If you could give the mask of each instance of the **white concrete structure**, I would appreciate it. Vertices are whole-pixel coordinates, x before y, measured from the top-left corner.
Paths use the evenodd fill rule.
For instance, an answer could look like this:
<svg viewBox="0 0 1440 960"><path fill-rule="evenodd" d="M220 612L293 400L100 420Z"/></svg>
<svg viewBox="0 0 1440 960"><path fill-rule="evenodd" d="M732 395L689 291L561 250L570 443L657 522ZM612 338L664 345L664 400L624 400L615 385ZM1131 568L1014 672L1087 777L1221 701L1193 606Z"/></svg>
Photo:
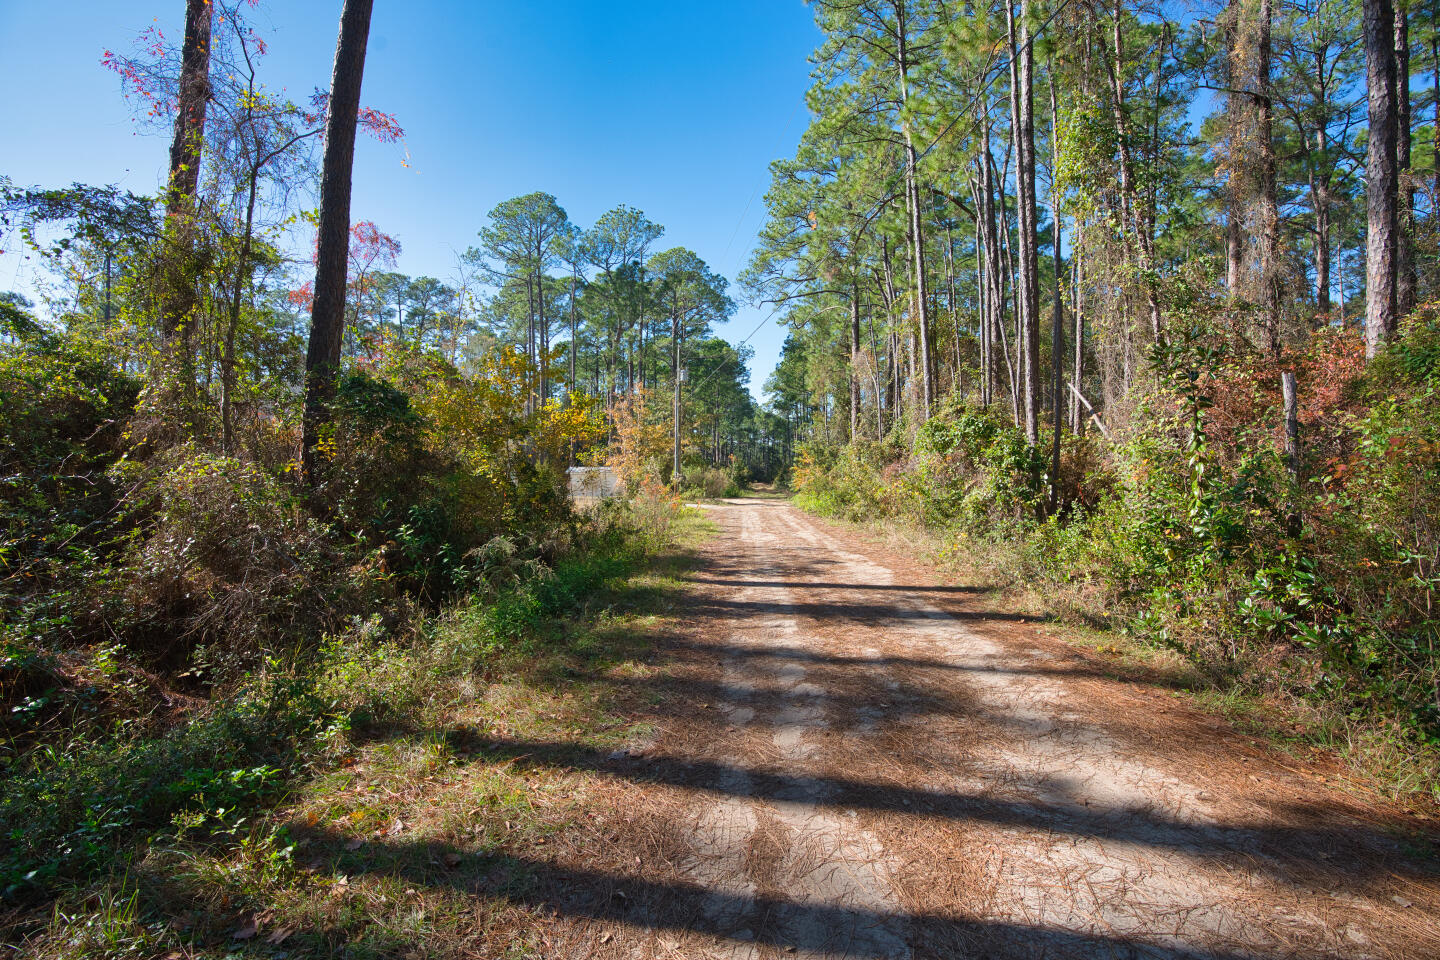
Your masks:
<svg viewBox="0 0 1440 960"><path fill-rule="evenodd" d="M572 499L578 503L591 503L624 495L624 483L610 467L572 467L567 471L569 480L569 489Z"/></svg>

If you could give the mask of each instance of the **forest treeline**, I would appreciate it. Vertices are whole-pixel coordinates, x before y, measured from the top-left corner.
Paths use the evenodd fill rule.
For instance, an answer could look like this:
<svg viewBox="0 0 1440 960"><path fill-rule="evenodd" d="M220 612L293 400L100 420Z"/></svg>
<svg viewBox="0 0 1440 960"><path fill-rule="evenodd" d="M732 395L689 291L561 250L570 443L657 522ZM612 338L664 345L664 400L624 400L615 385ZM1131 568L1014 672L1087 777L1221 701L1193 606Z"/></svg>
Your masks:
<svg viewBox="0 0 1440 960"><path fill-rule="evenodd" d="M662 547L683 495L718 495L782 467L791 424L750 397L747 353L713 334L736 310L726 281L690 249L661 245L664 228L625 204L580 227L550 194L535 192L495 204L446 279L397 273L401 241L352 211L351 178L357 137L393 145L400 177L402 124L361 97L371 0L344 0L331 83L301 103L265 84L267 41L252 25L252 0L175 0L186 14L183 36L148 27L132 46L103 54L138 125L169 140L168 178L153 197L99 185L21 185L0 177L0 228L37 266L31 295L0 294L0 854L0 894L23 899L125 869L144 842L242 818L368 717L397 721L532 647L537 625L561 613L579 616L647 553ZM609 462L628 480L633 506L582 514L566 491L569 466Z"/></svg>
<svg viewBox="0 0 1440 960"><path fill-rule="evenodd" d="M1440 326L1429 303L1439 294L1440 63L1434 7L1381 0L1235 0L1192 7L1078 0L959 5L923 0L814 0L824 42L815 54L809 125L794 156L775 163L762 242L742 280L753 293L778 305L790 333L773 384L777 404L804 424L794 484L811 509L857 517L896 516L935 527L946 545L1040 588L1052 607L1178 649L1222 682L1282 699L1336 742L1380 744L1404 768L1440 737L1440 621L1435 608L1440 542ZM1434 791L1433 760L1401 775L1408 788Z"/></svg>

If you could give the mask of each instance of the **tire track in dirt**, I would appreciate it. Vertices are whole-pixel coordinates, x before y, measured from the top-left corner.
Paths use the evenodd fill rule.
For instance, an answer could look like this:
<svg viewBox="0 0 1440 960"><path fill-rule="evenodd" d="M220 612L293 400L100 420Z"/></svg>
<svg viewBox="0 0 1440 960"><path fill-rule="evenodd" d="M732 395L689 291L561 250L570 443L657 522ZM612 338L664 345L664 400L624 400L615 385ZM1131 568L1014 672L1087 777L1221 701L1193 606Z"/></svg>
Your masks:
<svg viewBox="0 0 1440 960"><path fill-rule="evenodd" d="M698 807L689 840L691 855L682 868L687 878L717 891L704 907L715 932L727 938L710 955L747 959L760 956L755 927L763 923L773 927L766 940L807 944L797 955L809 957L907 957L907 945L897 925L873 920L895 911L897 903L887 881L883 850L875 839L854 824L854 817L838 816L819 805L835 792L822 781L803 779L763 800L754 797L752 779L742 772L754 759L739 751L718 755L726 770L718 787L724 798ZM791 591L783 586L744 586L734 595L738 602L771 608L778 612L737 628L728 636L733 652L723 663L724 687L731 695L718 706L735 728L750 727L766 735L784 766L801 765L818 750L817 735L829 728L825 688L807 679L807 669L800 661L773 663L764 651L805 643L795 618L784 614L792 604ZM744 516L742 538L751 549L751 566L765 581L777 578L780 569L765 560L765 551L780 546L774 534L763 529L756 515ZM755 909L737 909L760 893L782 893L796 903L760 917ZM839 909L823 916L849 918L854 922L837 924L823 922L818 913L803 908L817 904ZM757 702L760 690L773 692L772 702Z"/></svg>
<svg viewBox="0 0 1440 960"><path fill-rule="evenodd" d="M699 654L712 653L726 736L672 728L655 748L666 757L704 758L722 772L698 788L682 827L688 853L679 868L686 881L711 891L694 930L708 941L707 956L742 958L788 954L815 957L987 956L1119 957L1440 957L1438 878L1354 808L1261 762L1237 785L1238 743L1188 744L1174 756L1152 745L1170 698L1090 676L1034 630L978 609L958 591L921 582L903 559L866 556L782 502L732 501L711 510L722 531L696 581L686 617L686 641Z"/></svg>

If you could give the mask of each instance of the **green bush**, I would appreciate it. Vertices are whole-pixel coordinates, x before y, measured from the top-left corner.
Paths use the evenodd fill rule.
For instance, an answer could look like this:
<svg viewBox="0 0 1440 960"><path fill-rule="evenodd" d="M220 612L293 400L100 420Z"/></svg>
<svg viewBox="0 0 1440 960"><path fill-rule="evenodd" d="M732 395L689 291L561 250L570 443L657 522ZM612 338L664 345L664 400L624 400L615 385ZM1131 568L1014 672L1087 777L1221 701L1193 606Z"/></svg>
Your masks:
<svg viewBox="0 0 1440 960"><path fill-rule="evenodd" d="M105 471L121 453L124 427L140 390L138 381L113 366L106 345L83 337L52 332L8 303L0 302L0 495L0 618L13 623L23 619L60 619L66 615L60 599L100 564L114 546L112 515L119 490Z"/></svg>
<svg viewBox="0 0 1440 960"><path fill-rule="evenodd" d="M604 589L631 573L643 555L638 541L625 529L611 528L595 535L595 541L583 549L562 558L551 568L545 568L488 602L474 602L457 615L460 627L456 633L466 654L480 664L506 653L530 654L540 640L539 627L548 620L584 607L588 598L601 594Z"/></svg>
<svg viewBox="0 0 1440 960"><path fill-rule="evenodd" d="M1315 394L1330 397L1307 427L1304 473L1292 478L1278 440L1278 374L1246 344L1197 320L1150 359L1159 384L1146 393L1117 443L1063 437L1059 511L1047 517L1049 442L1031 446L1002 411L977 409L952 398L915 432L913 450L863 441L841 447L812 443L803 448L796 469L797 503L815 513L852 519L895 518L932 527L957 544L1005 544L1011 572L1041 586L1054 605L1180 651L1222 683L1303 698L1362 724L1399 724L1407 736L1440 743L1440 609L1440 339L1440 318L1426 311L1408 322L1401 338L1370 364L1338 362L1351 347L1322 336L1297 358Z"/></svg>
<svg viewBox="0 0 1440 960"><path fill-rule="evenodd" d="M685 467L682 486L686 492L702 498L713 499L740 496L742 484L733 470L707 465Z"/></svg>

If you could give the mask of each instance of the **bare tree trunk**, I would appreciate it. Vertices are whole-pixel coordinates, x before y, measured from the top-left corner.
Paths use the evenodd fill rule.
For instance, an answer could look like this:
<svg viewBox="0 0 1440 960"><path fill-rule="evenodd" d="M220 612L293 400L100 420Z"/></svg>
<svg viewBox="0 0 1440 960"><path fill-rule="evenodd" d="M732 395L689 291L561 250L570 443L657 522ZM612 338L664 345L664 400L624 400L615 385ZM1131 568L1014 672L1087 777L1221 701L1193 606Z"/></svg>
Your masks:
<svg viewBox="0 0 1440 960"><path fill-rule="evenodd" d="M1029 0L1021 0L1020 22L1017 29L1013 8L1007 0L1007 31L1011 53L1011 110L1015 125L1018 251L1016 302L1019 323L1018 342L1021 359L1022 412L1026 437L1032 444L1038 442L1039 412L1039 327L1038 226L1033 109L1033 53L1028 28Z"/></svg>
<svg viewBox="0 0 1440 960"><path fill-rule="evenodd" d="M213 7L211 0L187 0L186 21L175 125L169 160L169 175L166 194L166 222L175 235L162 320L163 332L168 339L179 335L188 341L196 299L194 282L187 265L194 238L194 200L202 160L205 120L211 89L209 77Z"/></svg>
<svg viewBox="0 0 1440 960"><path fill-rule="evenodd" d="M1366 53L1369 132L1367 164L1366 357L1373 357L1395 336L1397 325L1397 231L1398 227L1397 106L1395 102L1394 11L1390 0L1363 0L1364 39Z"/></svg>
<svg viewBox="0 0 1440 960"><path fill-rule="evenodd" d="M1083 233L1080 226L1077 222L1077 237L1073 244L1074 290L1075 305L1074 310L1073 361L1072 379L1077 391L1083 385L1084 367L1084 306L1083 291L1084 275L1083 271L1084 257ZM1072 407L1072 431L1079 437L1083 437L1085 428L1085 420L1077 397Z"/></svg>
<svg viewBox="0 0 1440 960"><path fill-rule="evenodd" d="M985 203L975 177L971 177L971 196L975 203L975 314L979 324L975 339L976 347L979 351L979 394L982 406L989 406L989 298L985 273L988 269L989 253L985 251L985 230L981 225L985 215Z"/></svg>
<svg viewBox="0 0 1440 960"><path fill-rule="evenodd" d="M954 364L951 390L963 394L961 369L960 324L956 303L957 297L955 269L954 243L952 226L947 219L946 232L946 267L948 292L947 297L947 308L952 323Z"/></svg>
<svg viewBox="0 0 1440 960"><path fill-rule="evenodd" d="M868 329L872 352L872 362L873 382L875 398L876 424L877 430L876 437L877 441L884 437L884 411L882 401L882 387L880 379L880 355L874 326L873 305L869 311Z"/></svg>
<svg viewBox="0 0 1440 960"><path fill-rule="evenodd" d="M1300 468L1299 425L1296 380L1294 373L1286 371L1281 376L1284 420L1285 424L1285 455L1287 466L1293 480L1298 481Z"/></svg>
<svg viewBox="0 0 1440 960"><path fill-rule="evenodd" d="M548 356L549 324L547 319L543 285L545 278L544 271L537 268L535 277L536 291L536 327L538 378L538 392L537 410L547 402L549 390L548 373ZM544 251L537 251L542 256Z"/></svg>
<svg viewBox="0 0 1440 960"><path fill-rule="evenodd" d="M1034 130L1034 53L1029 29L1030 0L1021 0L1021 21L1019 25L1020 55L1020 148L1017 160L1019 217L1023 240L1021 249L1022 261L1019 275L1025 301L1024 317L1024 393L1026 434L1031 443L1037 443L1040 418L1040 322L1037 172Z"/></svg>
<svg viewBox="0 0 1440 960"><path fill-rule="evenodd" d="M359 105L373 0L345 0L342 11L328 109L321 192L312 320L306 360L306 384L302 444L302 476L311 487L319 482L316 456L323 429L328 425L340 366L344 325L353 161Z"/></svg>
<svg viewBox="0 0 1440 960"><path fill-rule="evenodd" d="M999 195L999 222L1002 281L1000 310L996 318L996 326L1001 338L1001 354L1006 370L1009 386L1009 398L1013 422L1017 428L1023 424L1020 403L1021 392L1017 360L1012 354L1004 318L1004 296L1003 277L1014 277L1015 272L1014 261L1015 257L1010 240L1011 233L1004 187L1008 174L1008 156L1005 170L1001 175L994 177ZM1019 291L1013 290L1016 309L1017 337L1019 334ZM1021 350L1018 343L1015 350Z"/></svg>
<svg viewBox="0 0 1440 960"><path fill-rule="evenodd" d="M673 415L673 466L672 483L678 490L682 479L681 421L682 411L682 349L681 344L682 328L678 303L674 307L672 319L672 337L674 345Z"/></svg>
<svg viewBox="0 0 1440 960"><path fill-rule="evenodd" d="M1226 95L1227 158L1226 217L1226 289L1231 298L1240 296L1243 271L1243 210L1245 195L1241 180L1241 144L1244 139L1244 99L1239 90L1242 82L1239 75L1239 36L1240 0L1228 0L1224 16L1225 84L1229 91Z"/></svg>
<svg viewBox="0 0 1440 960"><path fill-rule="evenodd" d="M1332 307L1330 294L1331 276L1331 263L1329 193L1328 188L1318 183L1313 172L1310 178L1310 192L1315 218L1315 242L1316 298L1318 312L1327 317Z"/></svg>
<svg viewBox="0 0 1440 960"><path fill-rule="evenodd" d="M1346 297L1343 241L1335 254L1338 291L1338 303L1337 318L1342 331L1346 324Z"/></svg>
<svg viewBox="0 0 1440 960"><path fill-rule="evenodd" d="M881 287L890 321L888 325L887 340L887 405L891 412L891 423L895 423L903 395L903 369L899 355L899 338L894 326L894 309L898 296L895 288L893 268L889 252L888 239L882 237L882 251L883 283Z"/></svg>
<svg viewBox="0 0 1440 960"><path fill-rule="evenodd" d="M569 390L574 393L577 389L576 376L577 349L576 294L578 279L578 265L572 265L572 278L570 286L569 321L570 342L569 347Z"/></svg>
<svg viewBox="0 0 1440 960"><path fill-rule="evenodd" d="M995 187L994 180L990 121L987 115L984 120L984 131L982 155L980 159L981 189L984 210L982 226L985 246L985 261L986 295L982 321L984 334L982 344L983 388L982 403L987 406L994 402L996 355L994 342L996 330L1000 323L1003 310L1003 289L1001 275L1001 259L994 196Z"/></svg>

